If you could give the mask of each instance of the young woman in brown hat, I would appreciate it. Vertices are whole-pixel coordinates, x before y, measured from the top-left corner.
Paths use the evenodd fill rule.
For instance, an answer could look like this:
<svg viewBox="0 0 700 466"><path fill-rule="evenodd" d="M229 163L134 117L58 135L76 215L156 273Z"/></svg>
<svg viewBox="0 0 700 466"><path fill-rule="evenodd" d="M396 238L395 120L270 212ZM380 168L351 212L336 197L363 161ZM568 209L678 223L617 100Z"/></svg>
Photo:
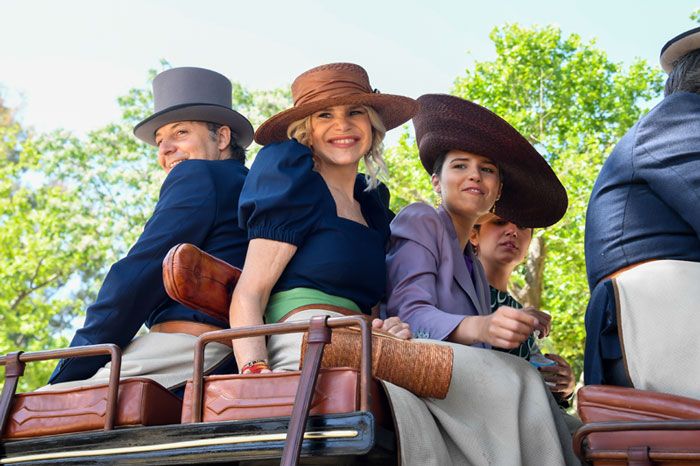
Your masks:
<svg viewBox="0 0 700 466"><path fill-rule="evenodd" d="M454 342L454 368L448 397L444 401L425 400L427 412L420 416L409 414L415 398L409 393L392 393L391 399L398 424L413 422L422 433L420 440L402 445L402 456L407 457L422 456L422 464L576 464L567 427L537 371L523 360L501 352L482 350L489 347L516 348L537 328L545 334L549 329L549 317L539 311L525 312L505 306L491 314L487 277L468 240L477 218L492 210L528 227L551 225L564 214L568 202L565 191L548 164L522 136L504 120L481 106L452 96L431 94L418 98L421 107L414 121L421 160L443 202L438 209L422 203L412 204L400 212L391 224L392 233L387 261L387 313L409 323L415 337Z"/></svg>
<svg viewBox="0 0 700 466"><path fill-rule="evenodd" d="M254 140L265 146L258 154L247 178L239 203L240 225L247 229L250 242L242 274L233 294L230 317L231 327L296 320L308 320L314 315L335 313L314 309L296 312L299 307L312 304L346 309L350 312L369 314L383 296L385 288L384 254L389 235L389 214L376 175L383 169L382 142L385 132L409 120L418 108L416 101L406 97L378 93L371 85L363 67L346 62L317 66L297 77L292 85L294 106L268 119L256 132ZM235 341L233 345L241 373L298 368L300 335L271 336L267 347L263 337ZM410 330L395 317L386 321L376 320L373 325L403 338L410 338ZM360 159L364 160L368 177L357 175Z"/></svg>

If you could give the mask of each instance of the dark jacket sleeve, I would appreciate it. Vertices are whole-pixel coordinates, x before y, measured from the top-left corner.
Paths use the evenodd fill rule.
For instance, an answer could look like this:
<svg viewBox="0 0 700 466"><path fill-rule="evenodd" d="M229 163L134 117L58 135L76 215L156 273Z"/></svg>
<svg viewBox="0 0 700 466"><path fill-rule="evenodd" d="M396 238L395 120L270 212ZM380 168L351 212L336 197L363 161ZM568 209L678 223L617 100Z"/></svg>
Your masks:
<svg viewBox="0 0 700 466"><path fill-rule="evenodd" d="M204 240L215 220L217 199L213 180L206 166L202 161L193 160L182 163L174 168L164 182L153 214L146 224L143 232L126 256L111 266L94 304L88 307L84 326L78 330L71 342L71 346L77 346L106 343L114 343L123 348L130 342L151 312L168 302L162 279L162 261L171 247L179 243L186 242L198 245ZM48 382L53 383L89 378L108 361L106 357L61 360Z"/></svg>

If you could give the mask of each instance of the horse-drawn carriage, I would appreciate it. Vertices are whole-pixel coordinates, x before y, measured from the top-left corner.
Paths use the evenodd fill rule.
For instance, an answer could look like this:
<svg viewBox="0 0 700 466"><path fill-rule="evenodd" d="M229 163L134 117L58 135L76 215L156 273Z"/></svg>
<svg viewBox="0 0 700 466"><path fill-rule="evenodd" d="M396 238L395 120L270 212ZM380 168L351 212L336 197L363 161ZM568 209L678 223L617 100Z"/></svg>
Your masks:
<svg viewBox="0 0 700 466"><path fill-rule="evenodd" d="M0 402L0 464L279 464L396 464L400 459L391 411L380 384L370 376L372 338L366 321L360 317L316 319L309 323L286 323L205 333L199 337L195 353L193 377L186 387L183 401L150 379L135 378L119 381L120 349L112 344L28 353L12 353L0 358L6 374ZM574 435L574 447L580 458L599 464L700 464L700 400L623 388L589 386L579 391L579 411L586 424ZM206 344L247 336L292 332L308 331L303 368L297 372L268 374L203 376L203 355ZM187 244L174 247L164 262L164 279L169 295L189 306L204 309L227 309L231 293L240 272ZM84 357L109 353L112 371L109 384L58 391L15 394L16 384L27 362L68 357ZM321 368L323 349L330 341L333 328L356 326L362 331L359 362L355 367Z"/></svg>

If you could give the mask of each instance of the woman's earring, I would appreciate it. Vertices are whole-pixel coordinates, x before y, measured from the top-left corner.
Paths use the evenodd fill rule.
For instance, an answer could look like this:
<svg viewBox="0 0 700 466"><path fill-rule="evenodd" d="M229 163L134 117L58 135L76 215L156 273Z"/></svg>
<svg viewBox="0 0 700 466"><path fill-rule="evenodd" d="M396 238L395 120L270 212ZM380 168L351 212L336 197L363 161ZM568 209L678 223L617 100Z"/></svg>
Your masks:
<svg viewBox="0 0 700 466"><path fill-rule="evenodd" d="M495 214L496 214L496 204L494 201L494 203L490 209L489 210L490 213Z"/></svg>

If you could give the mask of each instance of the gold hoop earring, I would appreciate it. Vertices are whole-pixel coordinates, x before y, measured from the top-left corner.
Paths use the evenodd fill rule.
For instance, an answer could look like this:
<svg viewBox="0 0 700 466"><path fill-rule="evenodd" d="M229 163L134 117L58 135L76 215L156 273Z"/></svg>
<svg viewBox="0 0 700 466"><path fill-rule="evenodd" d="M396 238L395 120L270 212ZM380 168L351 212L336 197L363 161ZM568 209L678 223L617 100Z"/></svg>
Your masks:
<svg viewBox="0 0 700 466"><path fill-rule="evenodd" d="M489 212L495 215L496 213L496 204L495 202L489 210Z"/></svg>

